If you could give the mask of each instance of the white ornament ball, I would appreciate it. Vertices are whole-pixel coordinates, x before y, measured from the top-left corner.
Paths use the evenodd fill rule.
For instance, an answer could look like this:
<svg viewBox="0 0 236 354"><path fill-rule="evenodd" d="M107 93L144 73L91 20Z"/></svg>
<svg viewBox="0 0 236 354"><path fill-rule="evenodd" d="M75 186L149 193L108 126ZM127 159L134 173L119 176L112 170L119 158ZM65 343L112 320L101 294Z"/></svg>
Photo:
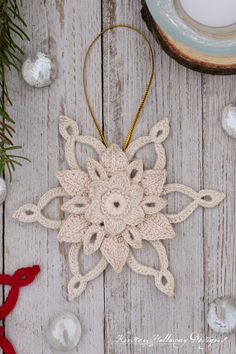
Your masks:
<svg viewBox="0 0 236 354"><path fill-rule="evenodd" d="M236 303L232 298L228 297L222 297L215 299L210 305L207 318L207 320L209 325L215 332L223 334L228 334L236 330Z"/></svg>
<svg viewBox="0 0 236 354"><path fill-rule="evenodd" d="M5 180L2 178L0 178L0 204L1 204L5 201L7 193L7 188Z"/></svg>
<svg viewBox="0 0 236 354"><path fill-rule="evenodd" d="M236 138L236 106L232 104L230 104L226 106L223 111L222 121L222 125L224 129L230 137Z"/></svg>
<svg viewBox="0 0 236 354"><path fill-rule="evenodd" d="M25 60L22 66L22 75L25 81L31 86L39 88L43 87L48 86L55 80L57 72L57 68L56 64L51 57L43 53L39 52Z"/></svg>
<svg viewBox="0 0 236 354"><path fill-rule="evenodd" d="M65 352L73 350L78 344L81 336L81 326L79 321L77 317L73 313L69 312L61 312L49 321L47 333L47 337L50 344L56 351L65 351Z"/></svg>

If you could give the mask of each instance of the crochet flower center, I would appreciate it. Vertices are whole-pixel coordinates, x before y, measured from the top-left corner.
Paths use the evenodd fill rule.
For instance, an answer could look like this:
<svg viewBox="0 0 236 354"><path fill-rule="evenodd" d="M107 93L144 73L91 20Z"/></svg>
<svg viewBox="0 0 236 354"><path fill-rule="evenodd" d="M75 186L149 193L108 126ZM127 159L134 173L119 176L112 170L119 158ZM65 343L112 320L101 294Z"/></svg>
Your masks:
<svg viewBox="0 0 236 354"><path fill-rule="evenodd" d="M113 216L121 216L126 214L130 209L130 201L129 197L124 195L121 191L114 189L116 190L109 191L105 193L102 197L102 201L101 208L103 213L106 214Z"/></svg>
<svg viewBox="0 0 236 354"><path fill-rule="evenodd" d="M97 164L97 166L102 172L103 177L98 177L94 181L91 172L90 177L92 180L89 186L89 201L85 210L83 207L85 219L90 223L96 225L104 226L105 233L111 235L117 235L123 232L127 226L135 226L141 223L144 217L144 211L141 204L144 196L143 189L140 183L139 184L142 174L140 170L140 178L136 183L130 180L128 170L128 162L126 168L113 174L110 178L102 166ZM142 168L141 163L139 168Z"/></svg>

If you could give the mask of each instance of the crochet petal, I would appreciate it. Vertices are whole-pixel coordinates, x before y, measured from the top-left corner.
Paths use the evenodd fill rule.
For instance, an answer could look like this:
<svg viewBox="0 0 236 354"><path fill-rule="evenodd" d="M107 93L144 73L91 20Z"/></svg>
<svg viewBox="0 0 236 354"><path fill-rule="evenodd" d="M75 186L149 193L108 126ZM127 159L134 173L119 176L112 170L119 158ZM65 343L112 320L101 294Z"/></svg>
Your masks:
<svg viewBox="0 0 236 354"><path fill-rule="evenodd" d="M141 224L137 226L141 234L143 239L148 240L153 240L167 239L171 239L175 237L175 233L169 221L165 215L161 213L157 213L157 214L152 216L148 218Z"/></svg>
<svg viewBox="0 0 236 354"><path fill-rule="evenodd" d="M101 251L103 255L106 259L111 265L113 267L114 271L118 273L122 271L124 265L125 265L129 252L129 248L128 244L124 241L123 237L119 235L120 236L115 236L105 237L102 243L101 247Z"/></svg>
<svg viewBox="0 0 236 354"><path fill-rule="evenodd" d="M126 225L125 221L121 219L113 217L108 215L104 215L104 226L107 233L114 236L119 234L125 229Z"/></svg>
<svg viewBox="0 0 236 354"><path fill-rule="evenodd" d="M167 176L166 170L162 169L164 170L148 170L144 171L141 183L144 189L144 193L147 195L160 195L163 189L164 184L166 180L166 174Z"/></svg>
<svg viewBox="0 0 236 354"><path fill-rule="evenodd" d="M60 133L65 140L67 140L72 136L79 136L79 131L77 123L73 120L65 116L61 115L60 117L59 124L59 129Z"/></svg>
<svg viewBox="0 0 236 354"><path fill-rule="evenodd" d="M110 176L115 173L119 172L125 169L128 165L128 160L126 155L118 145L115 144L111 144L102 155L100 161L103 166L108 174Z"/></svg>
<svg viewBox="0 0 236 354"><path fill-rule="evenodd" d="M91 158L88 158L87 161L87 169L90 177L93 181L102 180L107 180L108 178L107 174L105 170L101 164L95 160Z"/></svg>
<svg viewBox="0 0 236 354"><path fill-rule="evenodd" d="M103 214L101 213L100 204L98 200L93 200L89 206L87 208L85 212L85 218L90 222L94 224L99 224L103 222Z"/></svg>
<svg viewBox="0 0 236 354"><path fill-rule="evenodd" d="M90 255L92 254L100 248L102 242L105 235L105 229L97 225L91 225L87 231L85 233L83 239L83 244L84 252L86 255Z"/></svg>
<svg viewBox="0 0 236 354"><path fill-rule="evenodd" d="M167 200L165 200L159 197L155 196L146 196L142 201L141 205L146 215L147 214L155 214L157 213L164 208L167 204Z"/></svg>
<svg viewBox="0 0 236 354"><path fill-rule="evenodd" d="M13 217L15 219L22 222L31 223L37 221L37 216L39 212L39 210L37 206L33 204L26 204L22 206L19 209L14 212Z"/></svg>
<svg viewBox="0 0 236 354"><path fill-rule="evenodd" d="M76 214L81 214L85 212L85 211L88 207L89 199L86 197L80 196L76 196L66 202L61 206L61 210L69 213Z"/></svg>
<svg viewBox="0 0 236 354"><path fill-rule="evenodd" d="M136 184L135 185L131 185L130 190L130 196L132 203L132 204L135 208L138 204L139 205L143 198L143 189L140 185Z"/></svg>
<svg viewBox="0 0 236 354"><path fill-rule="evenodd" d="M86 231L89 226L89 224L86 220L82 215L70 215L65 221L62 225L62 226L57 237L59 242L62 242L77 243L81 241L85 231Z"/></svg>
<svg viewBox="0 0 236 354"><path fill-rule="evenodd" d="M138 249L142 248L142 237L140 231L135 227L127 227L122 233L122 235L124 239L128 244L134 248L138 248Z"/></svg>
<svg viewBox="0 0 236 354"><path fill-rule="evenodd" d="M77 170L67 170L65 171L61 171L56 174L56 176L58 179L61 185L69 195L73 196L77 195L81 195L88 191L89 178L87 174L84 172Z"/></svg>
<svg viewBox="0 0 236 354"><path fill-rule="evenodd" d="M101 197L109 188L109 186L107 182L103 181L93 181L95 182L91 182L89 186L89 195L92 200L98 199L99 201Z"/></svg>
<svg viewBox="0 0 236 354"><path fill-rule="evenodd" d="M110 190L115 189L122 190L120 191L126 192L128 193L130 189L130 181L127 175L125 174L117 174L113 176L112 176L109 181L109 188Z"/></svg>
<svg viewBox="0 0 236 354"><path fill-rule="evenodd" d="M135 226L143 222L144 217L144 213L143 209L139 206L137 206L132 208L129 214L124 217L125 223L132 226Z"/></svg>
<svg viewBox="0 0 236 354"><path fill-rule="evenodd" d="M32 204L28 204L24 205L17 210L13 215L14 218L18 220L26 223L30 222L34 222L36 221L45 227L53 229L60 229L63 220L56 220L52 218L45 216L43 212L44 208L54 199L64 197L69 197L65 190L61 187L57 187L50 190L43 194L39 200L37 205Z"/></svg>
<svg viewBox="0 0 236 354"><path fill-rule="evenodd" d="M135 183L139 183L141 180L143 173L143 164L142 160L135 160L129 164L127 168L127 173L129 178L131 182Z"/></svg>
<svg viewBox="0 0 236 354"><path fill-rule="evenodd" d="M156 143L158 143L159 144L164 142L164 141L167 137L169 133L170 128L169 123L169 119L166 117L165 117L151 128L150 133L149 135L155 138L156 138Z"/></svg>

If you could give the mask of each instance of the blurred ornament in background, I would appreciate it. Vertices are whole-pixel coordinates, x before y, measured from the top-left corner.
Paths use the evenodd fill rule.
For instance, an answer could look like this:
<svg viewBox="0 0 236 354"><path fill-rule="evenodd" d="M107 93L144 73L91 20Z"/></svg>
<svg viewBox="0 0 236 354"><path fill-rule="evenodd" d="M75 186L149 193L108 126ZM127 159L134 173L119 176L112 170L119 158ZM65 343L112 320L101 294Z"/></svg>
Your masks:
<svg viewBox="0 0 236 354"><path fill-rule="evenodd" d="M77 317L73 313L64 311L58 314L53 318L49 322L47 332L47 337L50 344L56 351L70 351L74 349L78 345L81 335L81 326L79 321Z"/></svg>
<svg viewBox="0 0 236 354"><path fill-rule="evenodd" d="M230 137L236 138L236 107L234 104L230 104L224 107L222 118L222 124L223 128Z"/></svg>
<svg viewBox="0 0 236 354"><path fill-rule="evenodd" d="M25 60L22 66L22 75L24 79L29 85L34 87L41 88L49 85L56 79L57 71L57 66L55 61L48 55L44 53L39 52L32 56L31 56Z"/></svg>
<svg viewBox="0 0 236 354"><path fill-rule="evenodd" d="M212 330L213 330L218 333L224 334L228 334L236 330L236 303L232 298L228 297L222 297L215 299L210 305L207 318L207 321Z"/></svg>
<svg viewBox="0 0 236 354"><path fill-rule="evenodd" d="M5 201L7 193L7 188L5 180L2 178L0 178L0 204L1 204Z"/></svg>

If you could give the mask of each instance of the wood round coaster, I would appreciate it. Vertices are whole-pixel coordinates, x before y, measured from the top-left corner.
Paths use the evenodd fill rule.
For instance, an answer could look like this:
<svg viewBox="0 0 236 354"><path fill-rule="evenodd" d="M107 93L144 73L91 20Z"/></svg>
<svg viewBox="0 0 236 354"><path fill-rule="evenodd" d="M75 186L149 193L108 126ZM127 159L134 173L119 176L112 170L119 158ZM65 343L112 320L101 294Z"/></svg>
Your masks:
<svg viewBox="0 0 236 354"><path fill-rule="evenodd" d="M184 44L174 40L170 35L166 33L154 19L145 1L143 0L142 3L142 11L141 9L142 16L148 28L153 34L156 39L161 45L167 54L172 57L178 62L183 65L194 70L207 73L214 74L236 74L236 55L229 55L223 56L215 55L211 55L195 50L184 45ZM189 18L188 20L197 30L198 24L193 21ZM222 34L226 39L230 32L227 32ZM209 31L208 35L214 35L214 31ZM235 26L232 26L233 30L235 30Z"/></svg>

